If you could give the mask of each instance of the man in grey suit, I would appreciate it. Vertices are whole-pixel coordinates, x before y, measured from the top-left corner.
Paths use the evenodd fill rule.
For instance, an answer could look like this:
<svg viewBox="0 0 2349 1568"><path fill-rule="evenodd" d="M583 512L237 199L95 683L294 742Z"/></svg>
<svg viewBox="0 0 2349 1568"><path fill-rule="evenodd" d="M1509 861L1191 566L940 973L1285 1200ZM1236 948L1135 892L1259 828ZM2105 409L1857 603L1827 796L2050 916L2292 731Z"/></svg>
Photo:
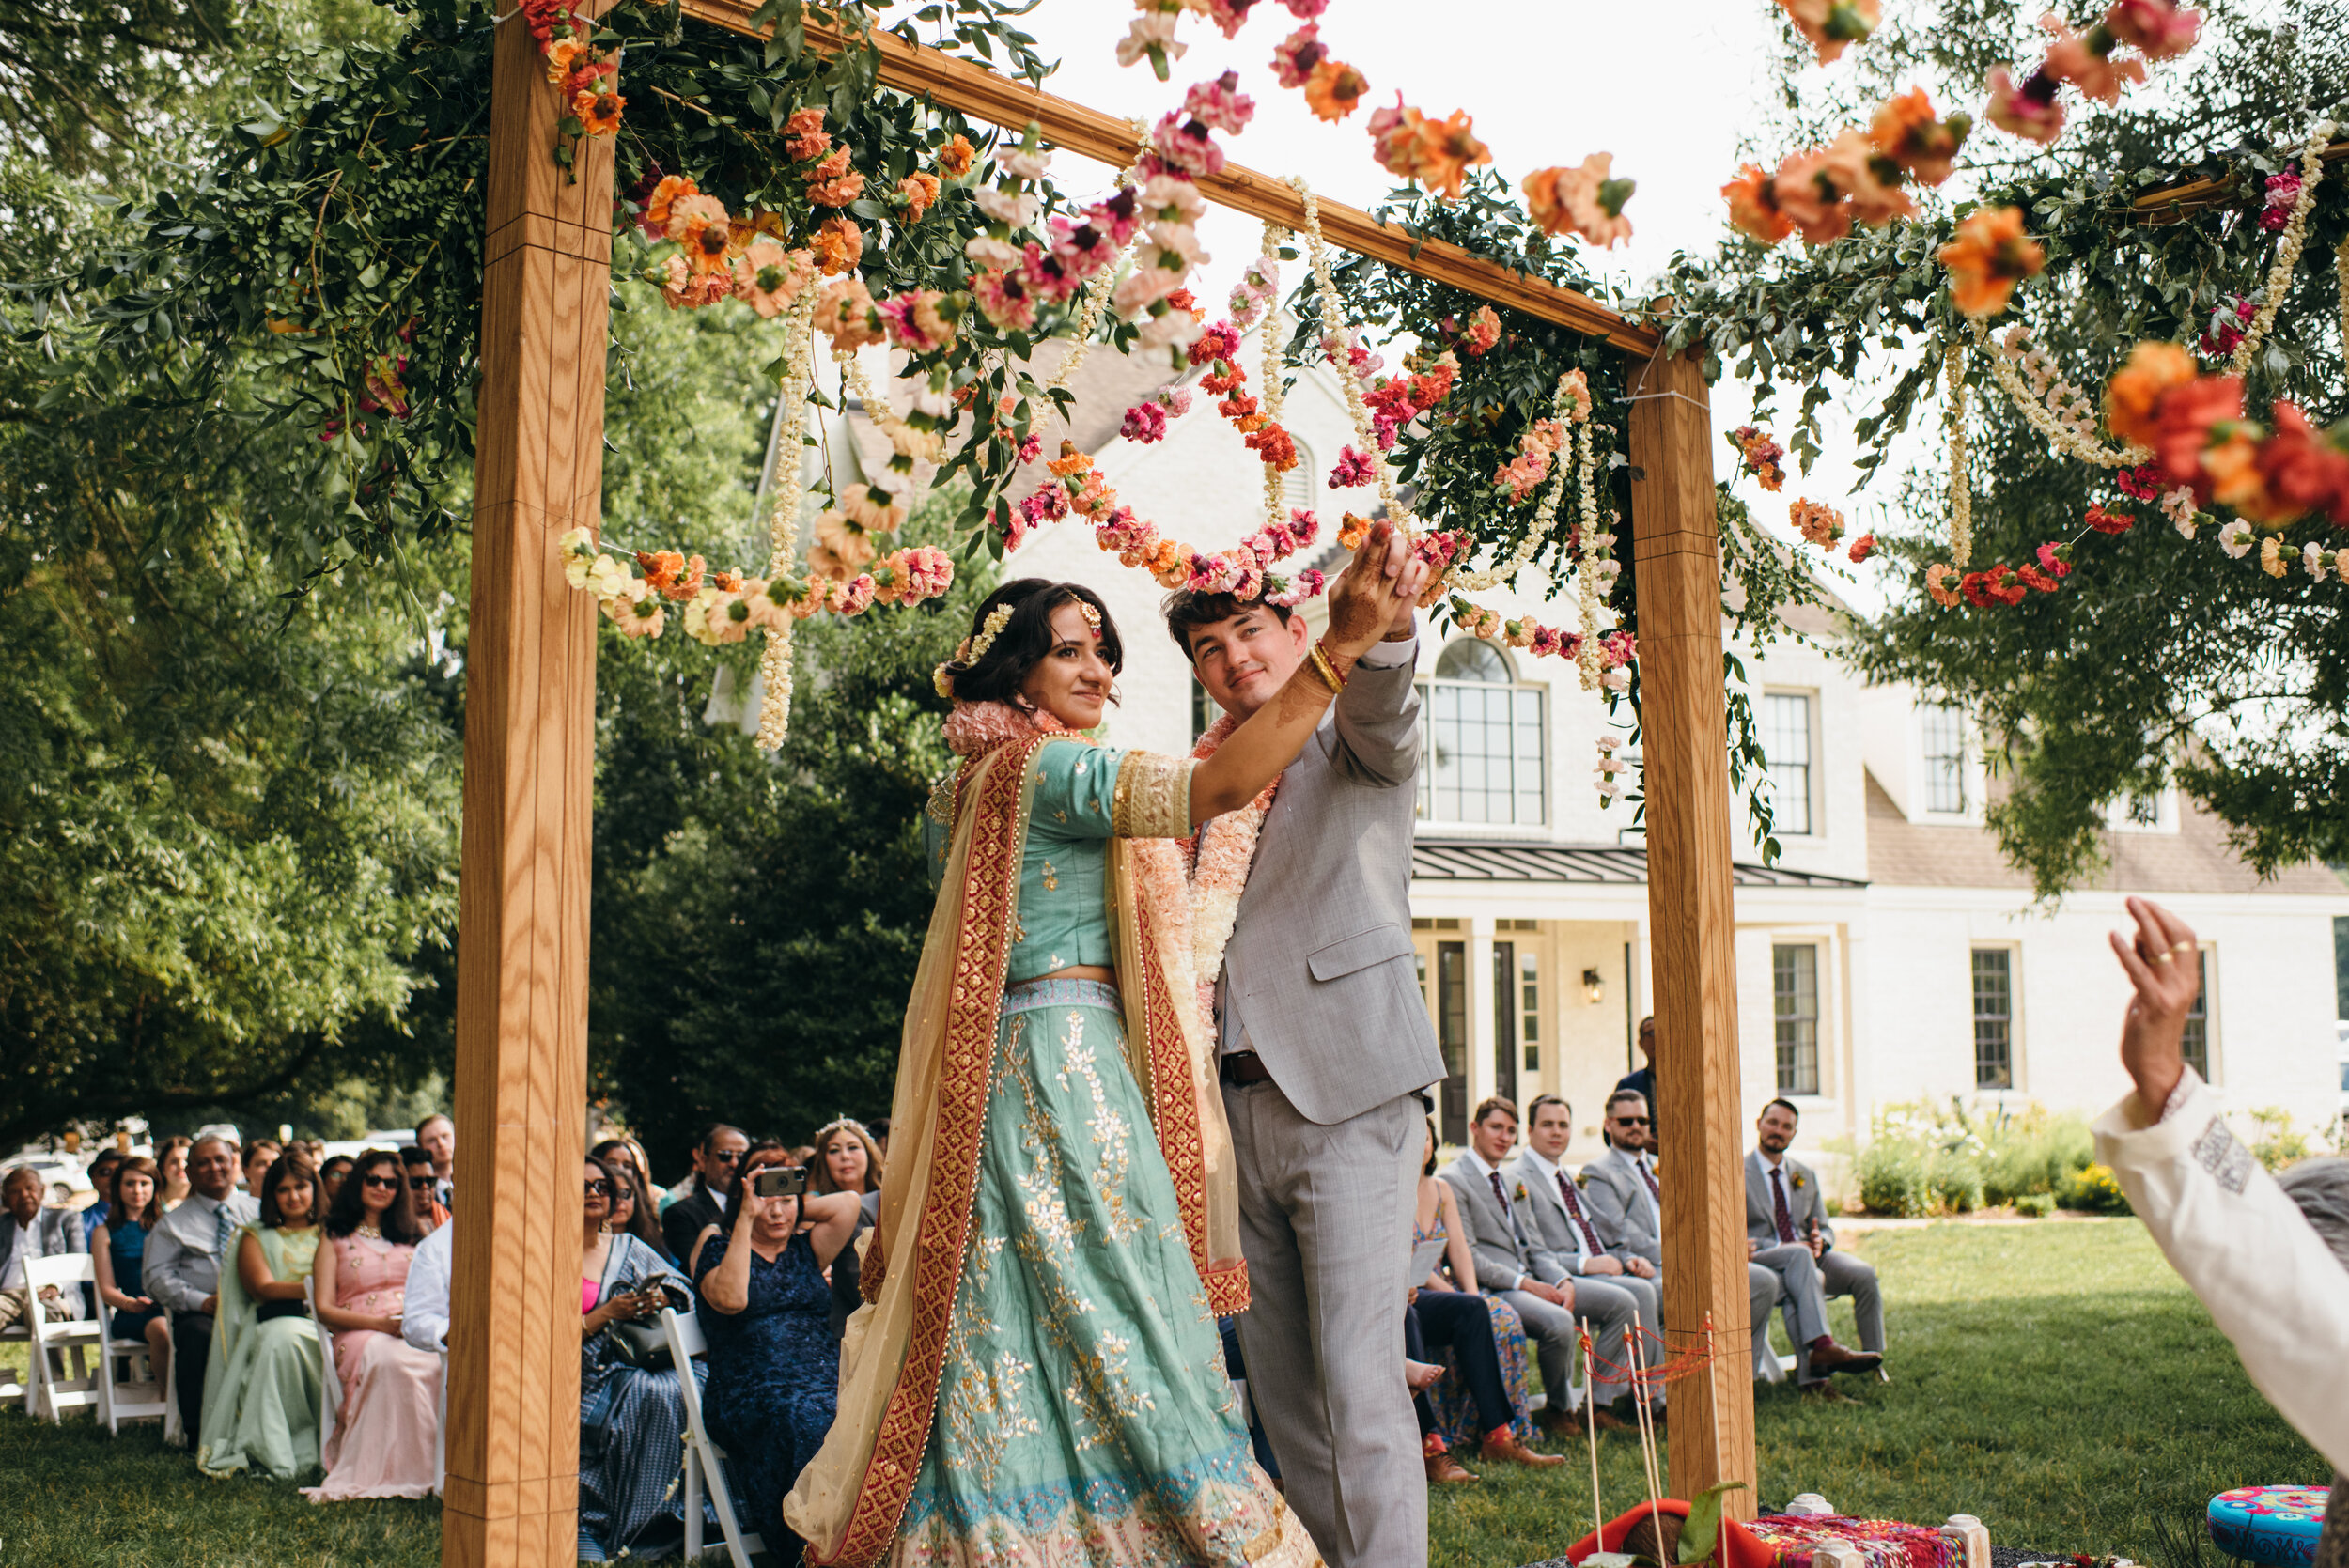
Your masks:
<svg viewBox="0 0 2349 1568"><path fill-rule="evenodd" d="M1619 1086L1609 1097L1602 1125L1607 1152L1585 1166L1582 1175L1584 1194L1595 1226L1610 1251L1629 1267L1646 1266L1661 1293L1661 1238L1660 1187L1654 1160L1655 1137L1650 1105L1639 1092ZM1752 1357L1755 1374L1775 1382L1781 1376L1768 1341L1768 1321L1781 1297L1780 1272L1750 1260L1749 1274Z"/></svg>
<svg viewBox="0 0 2349 1568"><path fill-rule="evenodd" d="M1824 1361L1797 1325L1797 1380L1807 1387L1818 1381L1813 1371L1873 1371L1880 1364L1885 1339L1881 1293L1875 1271L1861 1260L1836 1250L1816 1172L1785 1154L1798 1128L1798 1111L1783 1098L1767 1102L1757 1122L1757 1147L1745 1162L1750 1261L1776 1269L1779 1260L1811 1261L1817 1278L1819 1296L1850 1296L1854 1300L1859 1336L1867 1365ZM1790 1294L1798 1320L1803 1316L1804 1295ZM1823 1299L1816 1325L1824 1331Z"/></svg>
<svg viewBox="0 0 2349 1568"><path fill-rule="evenodd" d="M173 1336L172 1369L183 1431L192 1437L201 1427L203 1388L218 1299L218 1281L237 1228L257 1217L258 1203L255 1197L235 1191L239 1151L223 1139L202 1138L188 1151L186 1168L191 1188L189 1196L159 1220L146 1246L141 1286L154 1300L171 1310Z"/></svg>
<svg viewBox="0 0 2349 1568"><path fill-rule="evenodd" d="M1574 1182L1562 1166L1572 1131L1572 1107L1558 1095L1543 1094L1531 1102L1525 1151L1502 1172L1530 1199L1517 1218L1531 1224L1535 1238L1573 1281L1574 1315L1590 1323L1631 1322L1660 1337L1660 1292L1643 1258L1627 1262L1607 1252ZM1600 1381L1591 1393L1595 1406L1610 1405L1627 1390L1623 1380ZM1620 1367L1629 1364L1626 1346L1618 1340L1598 1339L1596 1352Z"/></svg>
<svg viewBox="0 0 2349 1568"><path fill-rule="evenodd" d="M1380 522L1357 557L1381 566L1390 607L1387 639L1335 678L1343 689L1315 737L1283 774L1260 835L1216 987L1221 1079L1234 1142L1252 1305L1237 1323L1252 1395L1294 1507L1331 1568L1413 1568L1427 1561L1425 1470L1408 1392L1397 1370L1424 1122L1413 1093L1445 1075L1415 980L1408 893L1419 752L1414 605L1426 575L1399 534ZM1184 591L1167 602L1168 629L1223 713L1241 721L1274 696L1309 655L1310 629L1283 607Z"/></svg>
<svg viewBox="0 0 2349 1568"><path fill-rule="evenodd" d="M1628 1293L1608 1290L1602 1282L1575 1281L1565 1264L1544 1243L1533 1213L1531 1186L1510 1159L1519 1126L1513 1102L1492 1095L1476 1107L1469 1149L1439 1173L1456 1195L1482 1287L1512 1304L1534 1345L1548 1400L1539 1424L1555 1435L1575 1430L1566 1397L1574 1377L1579 1317L1592 1324L1595 1353L1621 1363L1626 1358L1625 1335L1637 1322L1637 1302ZM1629 1426L1602 1407L1604 1401L1593 1398L1588 1418L1601 1431Z"/></svg>

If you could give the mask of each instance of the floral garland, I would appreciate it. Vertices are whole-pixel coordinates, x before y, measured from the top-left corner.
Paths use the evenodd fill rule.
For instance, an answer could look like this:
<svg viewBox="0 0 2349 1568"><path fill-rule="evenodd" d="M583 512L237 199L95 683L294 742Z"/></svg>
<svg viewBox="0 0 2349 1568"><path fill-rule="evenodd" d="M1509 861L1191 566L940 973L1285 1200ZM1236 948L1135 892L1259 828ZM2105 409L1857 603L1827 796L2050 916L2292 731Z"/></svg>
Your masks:
<svg viewBox="0 0 2349 1568"><path fill-rule="evenodd" d="M1279 428L1286 396L1281 347L1285 318L1279 302L1278 249L1289 237L1289 230L1268 220L1264 226L1261 254L1245 283L1252 280L1263 288L1267 310L1260 334L1263 416L1271 427ZM1279 525L1287 513L1283 474L1298 460L1291 442L1287 465L1276 463L1268 451L1262 464L1263 505L1268 525ZM1236 310L1234 323L1246 327ZM1241 290L1235 288L1236 303Z"/></svg>
<svg viewBox="0 0 2349 1568"><path fill-rule="evenodd" d="M1066 387L1089 356L1096 333L1120 274L1136 255L1137 241L1128 238L1115 260L1099 270L1085 286L1078 317L1069 334L1074 343L1043 388L1047 393ZM1113 185L1121 193L1135 189L1141 159L1150 147L1149 123L1136 116L1128 117L1139 147L1134 161L1119 173Z"/></svg>
<svg viewBox="0 0 2349 1568"><path fill-rule="evenodd" d="M1496 488L1509 491L1511 500L1519 503L1548 475L1549 481L1529 529L1510 556L1487 571L1452 573L1451 585L1460 593L1481 592L1515 581L1550 535L1571 469L1581 490L1590 489L1595 464L1595 442L1587 426L1593 406L1585 374L1579 368L1561 374L1550 418L1533 422L1520 439L1520 456L1493 475ZM1563 464L1551 461L1568 442L1572 443L1571 460Z"/></svg>
<svg viewBox="0 0 2349 1568"><path fill-rule="evenodd" d="M2066 113L2057 97L2062 85L2071 85L2091 100L2108 105L2118 102L2123 87L2146 81L2145 64L2177 58L2192 48L2200 34L2201 12L2182 9L2170 0L2115 0L2098 23L2084 33L2075 33L2051 12L2040 20L2053 39L2040 65L2018 85L2005 66L1995 68L1986 79L1989 98L1983 114L1991 123L2015 136L2046 147L2061 133ZM2120 53L2125 46L2138 52L2133 55Z"/></svg>
<svg viewBox="0 0 2349 1568"><path fill-rule="evenodd" d="M558 122L553 158L576 180L575 143L580 136L614 137L627 102L618 92L619 53L597 46L594 20L572 11L570 0L521 0L521 11L547 63L546 77L550 85L558 89L567 112Z"/></svg>
<svg viewBox="0 0 2349 1568"><path fill-rule="evenodd" d="M1047 465L1052 478L1013 512L1005 541L1006 551L1017 549L1030 527L1076 514L1094 522L1097 548L1118 555L1123 566L1146 569L1167 589L1226 594L1289 607L1323 591L1324 574L1307 568L1291 579L1270 573L1269 567L1315 542L1319 524L1313 511L1298 507L1223 552L1204 552L1182 541L1161 536L1156 527L1121 504L1089 455L1064 440L1060 457Z"/></svg>
<svg viewBox="0 0 2349 1568"><path fill-rule="evenodd" d="M1179 843L1187 883L1192 977L1203 1017L1213 1017L1213 990L1222 972L1224 956L1266 818L1281 783L1278 776L1244 806L1209 819L1191 839ZM1222 714L1200 737L1190 755L1201 762L1211 756L1237 727L1238 721Z"/></svg>
<svg viewBox="0 0 2349 1568"><path fill-rule="evenodd" d="M1783 447L1765 430L1751 425L1739 427L1723 438L1738 452L1741 465L1757 478L1765 490L1777 493L1781 488L1786 474L1780 461L1786 455Z"/></svg>
<svg viewBox="0 0 2349 1568"><path fill-rule="evenodd" d="M2093 466L2113 469L2135 467L2153 456L2149 448L2134 443L2107 447L2094 441L2095 409L2087 395L2061 379L2046 353L2035 346L2024 350L2030 338L2028 329L2018 325L2011 329L1990 357L1994 380L2024 417L2059 452ZM1974 318L1972 324L1977 343L1988 344L1985 319Z"/></svg>
<svg viewBox="0 0 2349 1568"><path fill-rule="evenodd" d="M1948 539L1952 566L1937 567L1937 570L1964 569L1970 560L1972 543L1970 481L1968 470L1968 444L1964 343L1952 335L1944 345L1944 374L1949 395L1945 415L1951 468Z"/></svg>
<svg viewBox="0 0 2349 1568"><path fill-rule="evenodd" d="M779 396L783 404L782 427L775 437L778 459L767 520L770 550L769 581L788 577L796 550L803 491L803 459L801 440L804 427L806 395L812 376L812 321L814 298L804 294L796 303L786 330L786 365ZM793 682L792 618L767 623L767 640L761 650L762 696L757 742L762 750L778 751L786 737Z"/></svg>
<svg viewBox="0 0 2349 1568"><path fill-rule="evenodd" d="M2283 225L2277 254L2263 287L2258 311L2229 361L2228 373L2239 377L2245 375L2270 329L2282 303L2305 243L2307 219L2324 172L2324 152L2335 129L2331 120L2320 118L2312 125L2302 155L2301 168L2290 210Z"/></svg>
<svg viewBox="0 0 2349 1568"><path fill-rule="evenodd" d="M1828 147L1791 153L1773 174L1749 163L1721 189L1732 225L1766 245L1775 244L1798 231L1809 244L1829 244L1848 235L1856 224L1878 227L1917 215L1917 205L1903 187L1907 179L1937 188L1951 176L1955 156L1969 132L1971 121L1962 114L1937 119L1924 89L1917 88L1879 106L1866 132L1848 126Z"/></svg>
<svg viewBox="0 0 2349 1568"><path fill-rule="evenodd" d="M1937 249L1936 258L1952 273L1952 302L1960 313L1979 324L2006 310L2015 286L2045 269L2045 249L2026 235L2024 212L2013 207L1978 209L1959 223L1952 241Z"/></svg>

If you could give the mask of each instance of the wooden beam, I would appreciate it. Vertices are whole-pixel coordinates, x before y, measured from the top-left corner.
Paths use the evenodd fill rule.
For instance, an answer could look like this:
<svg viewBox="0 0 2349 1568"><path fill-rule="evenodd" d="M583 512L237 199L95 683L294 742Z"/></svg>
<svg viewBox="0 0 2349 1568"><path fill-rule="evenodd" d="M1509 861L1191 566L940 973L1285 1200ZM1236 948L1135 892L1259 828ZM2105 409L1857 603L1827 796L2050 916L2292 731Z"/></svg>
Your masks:
<svg viewBox="0 0 2349 1568"><path fill-rule="evenodd" d="M596 605L566 585L556 540L569 527L599 523L613 174L610 142L580 139L575 181L552 160L560 106L528 29L509 20L496 40L491 116L467 675L455 1108L459 1141L443 1552L445 1568L568 1568L576 1561L580 1247L584 1125Z"/></svg>
<svg viewBox="0 0 2349 1568"><path fill-rule="evenodd" d="M1726 1479L1757 1487L1741 1161L1741 1097L1733 949L1732 862L1713 440L1705 380L1697 362L1677 355L1632 362L1629 444L1642 706L1641 710L1657 1046L1655 1062L1663 1199L1663 1323L1669 1355L1703 1348L1708 1316L1719 1367L1671 1389L1670 1495L1686 1499ZM1734 1518L1753 1515L1755 1492L1729 1493L1726 1509Z"/></svg>
<svg viewBox="0 0 2349 1568"><path fill-rule="evenodd" d="M2237 177L2232 171L2219 178L2200 179L2155 190L2138 197L2132 204L2139 223L2161 225L2181 221L2190 213L2212 206L2232 204L2240 199L2236 192ZM2320 162L2328 164L2349 159L2349 141L2332 143L2320 153ZM2291 166L2297 172L2298 161L2295 156Z"/></svg>
<svg viewBox="0 0 2349 1568"><path fill-rule="evenodd" d="M1330 243L1470 292L1486 301L1605 341L1642 357L1655 351L1660 335L1582 294L1511 270L1441 241L1419 241L1400 225L1376 223L1366 211L1321 197L1317 205L1324 238ZM1034 120L1047 142L1116 168L1124 168L1136 153L1136 132L1128 119L1051 95L995 71L879 32L879 79L890 87L950 107L979 120L1017 132ZM1229 163L1220 173L1199 178L1200 192L1211 201L1302 232L1306 223L1303 200L1284 180ZM762 38L770 29L751 24L756 0L683 0L683 14L739 34ZM805 34L812 47L837 51L844 38L810 12Z"/></svg>

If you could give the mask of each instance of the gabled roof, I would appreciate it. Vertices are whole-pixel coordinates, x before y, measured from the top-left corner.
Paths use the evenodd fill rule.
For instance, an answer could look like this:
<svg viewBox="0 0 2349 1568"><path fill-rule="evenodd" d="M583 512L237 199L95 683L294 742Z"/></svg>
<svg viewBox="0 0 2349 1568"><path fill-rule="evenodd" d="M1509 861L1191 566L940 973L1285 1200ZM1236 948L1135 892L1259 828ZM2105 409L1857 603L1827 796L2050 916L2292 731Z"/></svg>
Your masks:
<svg viewBox="0 0 2349 1568"><path fill-rule="evenodd" d="M1419 838L1412 847L1413 880L1461 882L1543 882L1643 886L1647 880L1647 850L1634 846L1563 846L1546 844L1510 844ZM1856 890L1867 884L1848 878L1738 862L1732 867L1734 886Z"/></svg>

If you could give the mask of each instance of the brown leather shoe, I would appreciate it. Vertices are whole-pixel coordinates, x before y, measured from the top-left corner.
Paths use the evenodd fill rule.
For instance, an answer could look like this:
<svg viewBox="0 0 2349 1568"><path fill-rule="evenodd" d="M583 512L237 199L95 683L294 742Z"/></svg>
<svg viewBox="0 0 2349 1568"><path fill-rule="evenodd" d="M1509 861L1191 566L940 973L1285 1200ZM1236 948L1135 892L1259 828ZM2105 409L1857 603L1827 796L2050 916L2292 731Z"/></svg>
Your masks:
<svg viewBox="0 0 2349 1568"><path fill-rule="evenodd" d="M1823 1346L1814 1346L1809 1352L1809 1369L1813 1375L1837 1373L1864 1374L1875 1372L1881 1367L1883 1357L1877 1353L1852 1350L1830 1340Z"/></svg>
<svg viewBox="0 0 2349 1568"><path fill-rule="evenodd" d="M1549 1467L1566 1463L1563 1456L1543 1454L1524 1445L1512 1431L1504 1429L1486 1435L1480 1451L1480 1459L1487 1464L1511 1463L1533 1467Z"/></svg>
<svg viewBox="0 0 2349 1568"><path fill-rule="evenodd" d="M1480 1478L1461 1466L1449 1452L1427 1456L1424 1461L1427 1481L1432 1483L1476 1483Z"/></svg>
<svg viewBox="0 0 2349 1568"><path fill-rule="evenodd" d="M1594 1405L1589 1407L1589 1417L1594 1427L1600 1432L1620 1431L1630 1432L1639 1430L1636 1421L1617 1417L1611 1410Z"/></svg>

